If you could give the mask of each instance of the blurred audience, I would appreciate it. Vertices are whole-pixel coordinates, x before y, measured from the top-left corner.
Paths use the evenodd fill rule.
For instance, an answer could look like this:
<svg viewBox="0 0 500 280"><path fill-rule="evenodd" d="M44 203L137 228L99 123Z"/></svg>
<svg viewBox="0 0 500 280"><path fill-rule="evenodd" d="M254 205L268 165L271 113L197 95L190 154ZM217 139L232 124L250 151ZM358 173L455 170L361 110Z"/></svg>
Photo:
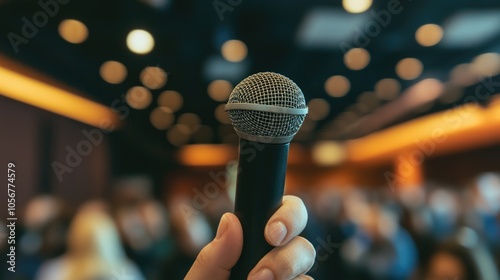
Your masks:
<svg viewBox="0 0 500 280"><path fill-rule="evenodd" d="M309 212L308 224L302 235L309 239L317 251L316 261L309 274L316 279L363 280L397 280L401 279L430 280L446 279L461 280L500 280L498 268L500 263L500 176L496 173L484 173L466 187L458 186L447 186L437 183L391 190L387 188L306 188L299 196L303 198ZM23 267L16 279L55 280L59 279L84 280L111 279L183 279L200 250L213 238L221 215L232 209L231 192L235 189L228 187L215 197L194 197L202 192L189 181L169 190L165 205L152 196L153 182L146 176L132 176L117 180L110 194L109 205L101 201L91 201L83 204L70 221L71 209L57 198L45 195L33 198L26 208L22 226L19 230L19 267Z"/></svg>

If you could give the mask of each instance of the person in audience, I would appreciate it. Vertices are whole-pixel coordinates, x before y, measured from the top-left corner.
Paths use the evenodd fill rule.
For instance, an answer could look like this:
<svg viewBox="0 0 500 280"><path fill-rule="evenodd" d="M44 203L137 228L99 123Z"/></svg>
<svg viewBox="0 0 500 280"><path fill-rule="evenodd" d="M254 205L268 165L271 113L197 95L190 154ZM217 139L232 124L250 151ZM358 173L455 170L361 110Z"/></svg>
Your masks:
<svg viewBox="0 0 500 280"><path fill-rule="evenodd" d="M40 280L88 280L119 279L124 278L134 280L141 280L145 279L140 272L136 265L127 258L120 242L119 234L113 221L107 212L105 203L95 201L86 203L79 209L70 226L67 238L67 252L63 255L55 259L50 260L43 264L37 274L35 279Z"/></svg>
<svg viewBox="0 0 500 280"><path fill-rule="evenodd" d="M461 227L451 239L444 241L438 245L428 262L424 274L424 280L456 279L460 280L464 279L469 280L500 280L499 274L491 254L487 249L483 241L479 236L476 231L468 227Z"/></svg>
<svg viewBox="0 0 500 280"><path fill-rule="evenodd" d="M407 231L400 227L394 214L378 205L370 203L364 204L360 203L353 219L357 225L356 233L341 247L341 252L343 257L346 261L351 275L348 279L408 279L416 268L418 253L413 241Z"/></svg>

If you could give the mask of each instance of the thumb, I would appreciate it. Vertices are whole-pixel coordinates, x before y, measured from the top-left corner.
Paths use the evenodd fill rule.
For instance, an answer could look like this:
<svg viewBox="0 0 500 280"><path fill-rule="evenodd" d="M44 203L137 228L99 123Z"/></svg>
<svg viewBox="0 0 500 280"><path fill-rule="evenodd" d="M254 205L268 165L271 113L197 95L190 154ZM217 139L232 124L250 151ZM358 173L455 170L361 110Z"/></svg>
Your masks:
<svg viewBox="0 0 500 280"><path fill-rule="evenodd" d="M242 227L237 217L231 213L226 213L221 218L215 239L203 248L197 257L194 263L185 278L185 280L191 280L206 279L209 277L214 280L225 280L229 279L230 272L233 266L235 265L241 254L243 239Z"/></svg>

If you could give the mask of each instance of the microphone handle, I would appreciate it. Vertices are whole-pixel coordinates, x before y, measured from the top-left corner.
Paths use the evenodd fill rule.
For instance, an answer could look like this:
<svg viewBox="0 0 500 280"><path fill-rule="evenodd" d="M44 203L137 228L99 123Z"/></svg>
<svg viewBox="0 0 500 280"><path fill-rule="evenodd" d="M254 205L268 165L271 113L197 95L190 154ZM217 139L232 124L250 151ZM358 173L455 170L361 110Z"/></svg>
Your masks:
<svg viewBox="0 0 500 280"><path fill-rule="evenodd" d="M283 195L289 147L289 143L281 144L267 144L254 142L240 139L239 156L239 162L235 203L235 213L241 223L243 230L243 246L242 253L238 261L231 271L230 280L240 280L247 279L249 273L263 256L267 254L273 247L266 242L264 235L264 229L268 220L272 215L281 205Z"/></svg>

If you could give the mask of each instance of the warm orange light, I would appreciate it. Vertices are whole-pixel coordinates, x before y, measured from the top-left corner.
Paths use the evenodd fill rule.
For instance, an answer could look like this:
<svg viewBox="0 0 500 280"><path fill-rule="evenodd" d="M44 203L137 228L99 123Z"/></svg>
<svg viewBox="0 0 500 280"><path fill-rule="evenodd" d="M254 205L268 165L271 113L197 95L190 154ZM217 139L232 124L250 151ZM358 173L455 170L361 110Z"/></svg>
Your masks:
<svg viewBox="0 0 500 280"><path fill-rule="evenodd" d="M328 78L325 82L324 88L328 95L329 95L333 97L341 97L346 95L350 89L351 86L349 81L346 77L338 75L334 76L332 76Z"/></svg>
<svg viewBox="0 0 500 280"><path fill-rule="evenodd" d="M222 56L227 60L231 62L239 62L243 61L246 57L248 52L247 46L242 41L238 40L227 40L223 45L221 49Z"/></svg>
<svg viewBox="0 0 500 280"><path fill-rule="evenodd" d="M361 70L363 69L369 64L370 60L370 56L369 52L365 49L361 48L354 48L345 53L344 58L344 62L347 67L348 68L352 70Z"/></svg>
<svg viewBox="0 0 500 280"><path fill-rule="evenodd" d="M72 19L67 19L62 21L59 25L58 30L61 37L67 41L74 44L79 44L83 42L87 39L88 35L88 29L85 24L80 21Z"/></svg>
<svg viewBox="0 0 500 280"><path fill-rule="evenodd" d="M415 58L406 58L399 61L396 66L396 72L398 76L402 79L407 80L411 80L415 79L421 75L423 70L423 65L421 61Z"/></svg>
<svg viewBox="0 0 500 280"><path fill-rule="evenodd" d="M188 166L221 166L226 165L229 161L237 159L237 148L233 145L219 145L199 144L194 145L188 145L181 148L178 153L178 159L181 164Z"/></svg>
<svg viewBox="0 0 500 280"><path fill-rule="evenodd" d="M189 145L186 145L178 149L177 156L178 162L183 165L190 166L225 166L230 161L238 159L238 147L230 144L193 144ZM288 161L288 165L296 165L306 163L307 151L302 146L295 143L291 143Z"/></svg>
<svg viewBox="0 0 500 280"><path fill-rule="evenodd" d="M416 41L421 45L427 47L433 46L439 43L441 40L443 36L443 32L442 28L438 25L434 24L425 24L417 29L415 36Z"/></svg>
<svg viewBox="0 0 500 280"><path fill-rule="evenodd" d="M107 61L101 65L100 70L100 75L102 79L109 83L113 84L117 84L121 83L126 79L127 75L127 69L122 63L115 61Z"/></svg>
<svg viewBox="0 0 500 280"><path fill-rule="evenodd" d="M57 87L48 84L0 66L0 95L52 112L96 127L110 129L119 125L120 121L117 114L112 110L105 106Z"/></svg>
<svg viewBox="0 0 500 280"><path fill-rule="evenodd" d="M410 162L415 161L417 166L422 157L431 157L439 154L443 154L499 142L500 132L497 128L500 124L500 117L495 117L500 110L498 105L485 109L475 104L465 104L451 110L434 114L380 131L359 139L347 141L348 156L349 162L387 162L403 156L407 155L406 161Z"/></svg>

